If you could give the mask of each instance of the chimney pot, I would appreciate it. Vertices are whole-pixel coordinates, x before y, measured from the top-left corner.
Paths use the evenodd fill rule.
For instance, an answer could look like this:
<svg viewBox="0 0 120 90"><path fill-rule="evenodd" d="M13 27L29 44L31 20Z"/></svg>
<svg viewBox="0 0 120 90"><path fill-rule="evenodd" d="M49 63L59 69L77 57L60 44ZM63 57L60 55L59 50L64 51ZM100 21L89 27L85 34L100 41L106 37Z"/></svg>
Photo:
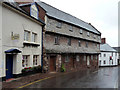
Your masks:
<svg viewBox="0 0 120 90"><path fill-rule="evenodd" d="M102 38L101 41L102 44L105 44L106 42L106 38Z"/></svg>

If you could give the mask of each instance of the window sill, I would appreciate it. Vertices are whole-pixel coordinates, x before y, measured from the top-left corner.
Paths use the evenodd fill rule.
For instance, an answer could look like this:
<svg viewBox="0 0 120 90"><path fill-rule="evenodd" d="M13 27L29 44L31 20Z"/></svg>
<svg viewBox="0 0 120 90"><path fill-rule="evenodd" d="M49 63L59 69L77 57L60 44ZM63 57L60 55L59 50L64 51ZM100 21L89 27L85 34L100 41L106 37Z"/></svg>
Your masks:
<svg viewBox="0 0 120 90"><path fill-rule="evenodd" d="M27 41L24 41L23 44L26 45L31 45L36 46L40 46L40 43L31 42Z"/></svg>
<svg viewBox="0 0 120 90"><path fill-rule="evenodd" d="M56 45L61 45L59 44L53 44Z"/></svg>

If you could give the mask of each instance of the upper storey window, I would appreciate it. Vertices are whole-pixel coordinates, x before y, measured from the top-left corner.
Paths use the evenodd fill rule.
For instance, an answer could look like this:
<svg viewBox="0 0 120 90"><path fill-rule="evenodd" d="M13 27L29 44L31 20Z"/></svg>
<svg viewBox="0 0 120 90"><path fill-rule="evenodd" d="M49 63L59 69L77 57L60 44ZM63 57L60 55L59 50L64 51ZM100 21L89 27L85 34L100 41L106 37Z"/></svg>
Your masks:
<svg viewBox="0 0 120 90"><path fill-rule="evenodd" d="M96 35L94 35L93 38L96 39Z"/></svg>
<svg viewBox="0 0 120 90"><path fill-rule="evenodd" d="M81 28L79 32L81 34L83 34L83 30Z"/></svg>
<svg viewBox="0 0 120 90"><path fill-rule="evenodd" d="M38 9L35 4L36 3L33 3L30 8L30 15L35 18L38 19Z"/></svg>
<svg viewBox="0 0 120 90"><path fill-rule="evenodd" d="M30 41L30 32L28 31L24 31L24 41Z"/></svg>
<svg viewBox="0 0 120 90"><path fill-rule="evenodd" d="M69 31L73 32L73 27L71 26L69 26Z"/></svg>
<svg viewBox="0 0 120 90"><path fill-rule="evenodd" d="M62 27L62 23L60 22L58 22L56 27L61 28Z"/></svg>
<svg viewBox="0 0 120 90"><path fill-rule="evenodd" d="M87 34L88 38L90 35L90 33L88 31Z"/></svg>

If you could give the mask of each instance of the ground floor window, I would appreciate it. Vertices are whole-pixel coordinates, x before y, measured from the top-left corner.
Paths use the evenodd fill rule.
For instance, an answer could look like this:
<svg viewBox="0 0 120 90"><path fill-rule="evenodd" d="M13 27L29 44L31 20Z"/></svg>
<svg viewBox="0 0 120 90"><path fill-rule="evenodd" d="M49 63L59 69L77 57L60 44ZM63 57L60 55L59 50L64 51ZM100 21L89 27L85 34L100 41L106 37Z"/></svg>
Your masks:
<svg viewBox="0 0 120 90"><path fill-rule="evenodd" d="M91 60L93 60L93 55L91 55Z"/></svg>
<svg viewBox="0 0 120 90"><path fill-rule="evenodd" d="M80 59L79 55L76 55L76 61L80 61Z"/></svg>
<svg viewBox="0 0 120 90"><path fill-rule="evenodd" d="M65 60L65 62L69 62L69 57L70 56L66 55Z"/></svg>
<svg viewBox="0 0 120 90"><path fill-rule="evenodd" d="M95 59L98 60L98 56L96 54Z"/></svg>
<svg viewBox="0 0 120 90"><path fill-rule="evenodd" d="M86 61L86 56L84 54L84 61Z"/></svg>
<svg viewBox="0 0 120 90"><path fill-rule="evenodd" d="M38 63L39 55L33 55L33 65L38 65Z"/></svg>
<svg viewBox="0 0 120 90"><path fill-rule="evenodd" d="M22 58L22 67L28 67L29 59L29 55L23 55Z"/></svg>
<svg viewBox="0 0 120 90"><path fill-rule="evenodd" d="M106 64L106 61L104 59L104 64Z"/></svg>
<svg viewBox="0 0 120 90"><path fill-rule="evenodd" d="M99 62L99 65L101 65L101 59Z"/></svg>

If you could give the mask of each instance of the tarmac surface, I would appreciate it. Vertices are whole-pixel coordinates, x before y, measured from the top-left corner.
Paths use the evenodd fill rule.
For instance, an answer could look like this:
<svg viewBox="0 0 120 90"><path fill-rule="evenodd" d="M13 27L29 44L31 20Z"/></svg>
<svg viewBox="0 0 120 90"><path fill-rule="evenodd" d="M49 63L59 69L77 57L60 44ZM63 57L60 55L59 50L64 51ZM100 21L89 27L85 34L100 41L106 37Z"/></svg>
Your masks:
<svg viewBox="0 0 120 90"><path fill-rule="evenodd" d="M23 88L113 88L115 90L119 90L117 89L118 87L118 71L120 71L120 67L103 67L101 68L97 71L92 72L88 71L84 72L80 73L82 72L75 72L64 75L57 76L48 78L49 79L42 80L36 81L38 82L33 82L29 84L22 87Z"/></svg>

